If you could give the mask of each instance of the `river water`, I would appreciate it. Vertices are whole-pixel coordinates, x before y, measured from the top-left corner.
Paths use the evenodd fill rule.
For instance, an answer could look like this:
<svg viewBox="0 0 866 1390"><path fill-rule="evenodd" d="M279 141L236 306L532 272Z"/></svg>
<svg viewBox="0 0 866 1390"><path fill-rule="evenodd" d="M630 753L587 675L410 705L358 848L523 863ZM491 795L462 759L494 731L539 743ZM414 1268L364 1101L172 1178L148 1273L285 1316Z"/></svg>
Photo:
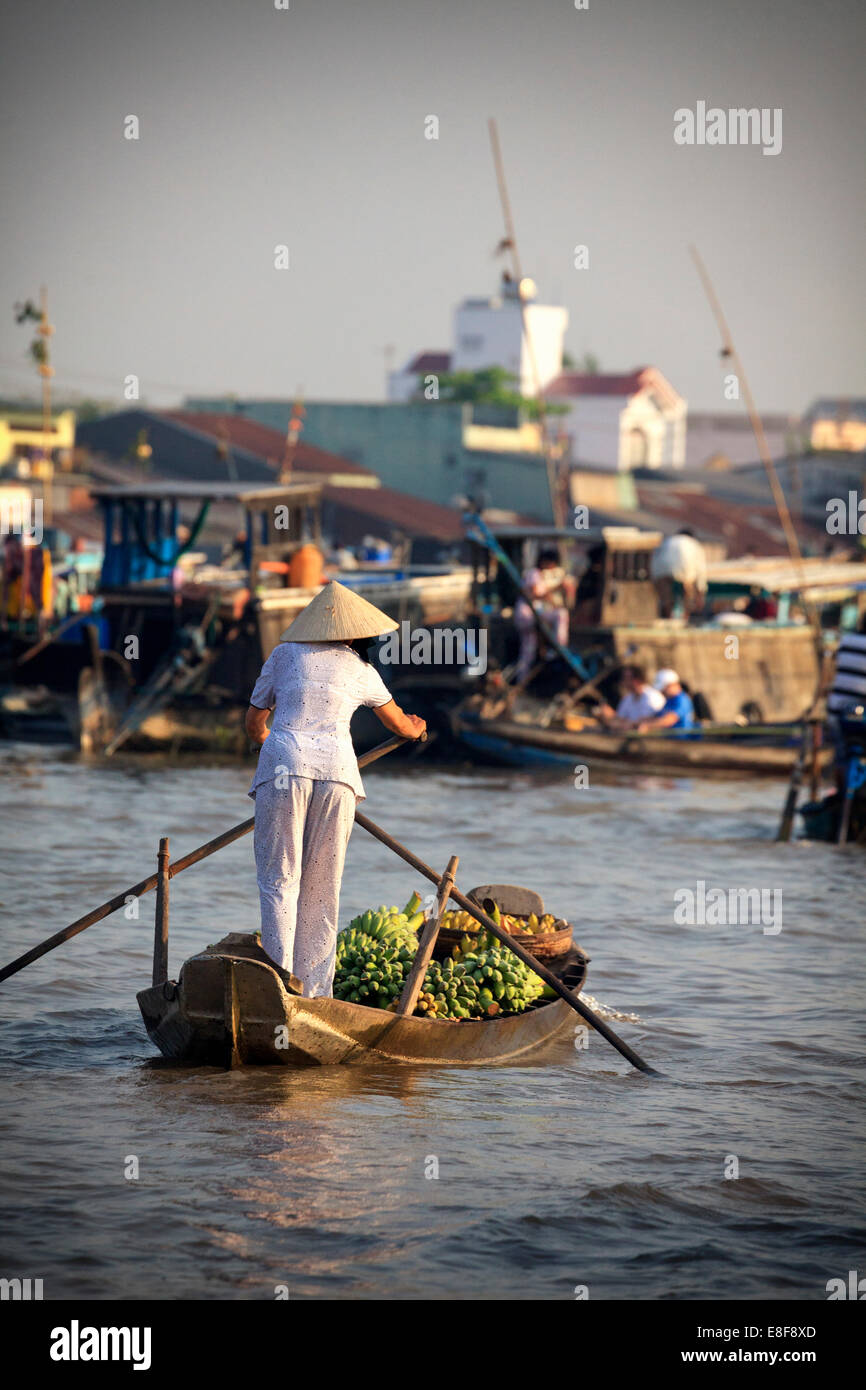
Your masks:
<svg viewBox="0 0 866 1390"><path fill-rule="evenodd" d="M784 789L780 782L612 781L575 789L569 775L438 768L421 763L412 768L381 765L365 774L368 814L435 866L460 853L459 883L518 881L542 888L548 907L578 923L577 938L592 957L586 996L664 1077L642 1077L594 1033L585 1050L570 1032L534 1063L489 1069L376 1066L302 1071L175 1068L157 1059L139 1017L134 993L150 981L153 895L144 898L137 923L115 914L1 986L0 1275L43 1278L45 1298L273 1299L278 1288L293 1297L573 1299L584 1288L591 1299L825 1299L827 1280L866 1270L866 1224L862 1194L866 856L854 847L772 842ZM3 817L2 963L154 869L158 836L168 833L175 857L250 814L247 766L120 760L106 767L18 745L0 752ZM172 881L170 968L226 932L258 925L250 837ZM356 829L344 879L342 919L383 900L403 904L417 882L408 867ZM700 881L709 887L775 889L782 925L679 925L675 896Z"/></svg>

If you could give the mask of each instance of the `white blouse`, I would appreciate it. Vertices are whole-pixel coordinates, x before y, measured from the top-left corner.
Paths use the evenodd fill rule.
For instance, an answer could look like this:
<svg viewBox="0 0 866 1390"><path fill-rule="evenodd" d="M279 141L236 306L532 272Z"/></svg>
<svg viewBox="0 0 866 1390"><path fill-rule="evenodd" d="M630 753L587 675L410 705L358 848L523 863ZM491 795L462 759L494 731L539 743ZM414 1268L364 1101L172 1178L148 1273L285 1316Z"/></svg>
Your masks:
<svg viewBox="0 0 866 1390"><path fill-rule="evenodd" d="M349 785L361 800L365 795L350 734L350 718L359 706L381 707L393 699L377 670L346 644L323 642L288 642L277 645L264 664L249 701L254 707L274 710L271 731L261 748L258 763L248 794L254 798L256 787L284 775L340 782Z"/></svg>

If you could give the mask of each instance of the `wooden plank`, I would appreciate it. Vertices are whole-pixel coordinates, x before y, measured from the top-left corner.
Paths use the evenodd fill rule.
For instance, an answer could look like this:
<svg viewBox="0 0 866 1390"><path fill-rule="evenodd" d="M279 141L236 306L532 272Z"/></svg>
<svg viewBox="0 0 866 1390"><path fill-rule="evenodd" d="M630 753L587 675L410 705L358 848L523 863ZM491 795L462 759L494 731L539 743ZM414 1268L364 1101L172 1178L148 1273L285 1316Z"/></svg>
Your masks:
<svg viewBox="0 0 866 1390"><path fill-rule="evenodd" d="M399 1016L413 1015L443 917L446 912L460 857L452 856L440 881L435 910L426 921L420 936L418 949L406 980L395 1012Z"/></svg>

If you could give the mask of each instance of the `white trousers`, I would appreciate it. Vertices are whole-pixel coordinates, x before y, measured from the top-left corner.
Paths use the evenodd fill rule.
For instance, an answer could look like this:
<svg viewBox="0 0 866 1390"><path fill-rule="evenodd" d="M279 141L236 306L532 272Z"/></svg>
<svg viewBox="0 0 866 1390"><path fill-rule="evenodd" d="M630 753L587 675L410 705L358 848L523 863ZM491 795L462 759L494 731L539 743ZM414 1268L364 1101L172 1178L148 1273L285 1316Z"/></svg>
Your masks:
<svg viewBox="0 0 866 1390"><path fill-rule="evenodd" d="M341 878L357 802L355 792L346 784L292 776L276 779L286 787L267 781L255 789L254 847L260 900L263 950L282 968L300 977L306 996L330 996L333 983Z"/></svg>

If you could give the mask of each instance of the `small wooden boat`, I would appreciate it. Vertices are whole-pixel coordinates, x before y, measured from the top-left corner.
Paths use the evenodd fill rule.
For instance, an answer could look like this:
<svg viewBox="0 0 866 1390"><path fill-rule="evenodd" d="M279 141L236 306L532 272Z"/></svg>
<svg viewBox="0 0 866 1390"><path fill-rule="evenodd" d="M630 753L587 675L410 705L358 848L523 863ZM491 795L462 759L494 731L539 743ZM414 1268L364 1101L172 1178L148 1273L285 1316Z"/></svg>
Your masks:
<svg viewBox="0 0 866 1390"><path fill-rule="evenodd" d="M165 1057L180 1061L223 1066L240 1064L281 1065L295 1068L314 1065L354 1065L381 1060L419 1064L462 1064L483 1065L522 1060L577 1023L573 1010L561 999L539 1003L521 1014L497 1019L456 1021L397 1016L387 1011L329 998L306 998L293 991L290 980L272 967L254 936L235 932L184 963L177 982L168 981L139 992L137 998L149 1036ZM575 994L584 987L588 957L575 946L555 972Z"/></svg>
<svg viewBox="0 0 866 1390"><path fill-rule="evenodd" d="M565 764L573 766L577 762L625 767L647 773L687 776L705 774L788 776L796 762L803 731L800 725L760 726L700 726L693 731L652 734L608 731L598 728L572 730L499 717L484 719L470 713L455 713L452 722L457 738L480 756L491 761L524 767ZM831 761L832 752L825 748L821 754L822 765Z"/></svg>

